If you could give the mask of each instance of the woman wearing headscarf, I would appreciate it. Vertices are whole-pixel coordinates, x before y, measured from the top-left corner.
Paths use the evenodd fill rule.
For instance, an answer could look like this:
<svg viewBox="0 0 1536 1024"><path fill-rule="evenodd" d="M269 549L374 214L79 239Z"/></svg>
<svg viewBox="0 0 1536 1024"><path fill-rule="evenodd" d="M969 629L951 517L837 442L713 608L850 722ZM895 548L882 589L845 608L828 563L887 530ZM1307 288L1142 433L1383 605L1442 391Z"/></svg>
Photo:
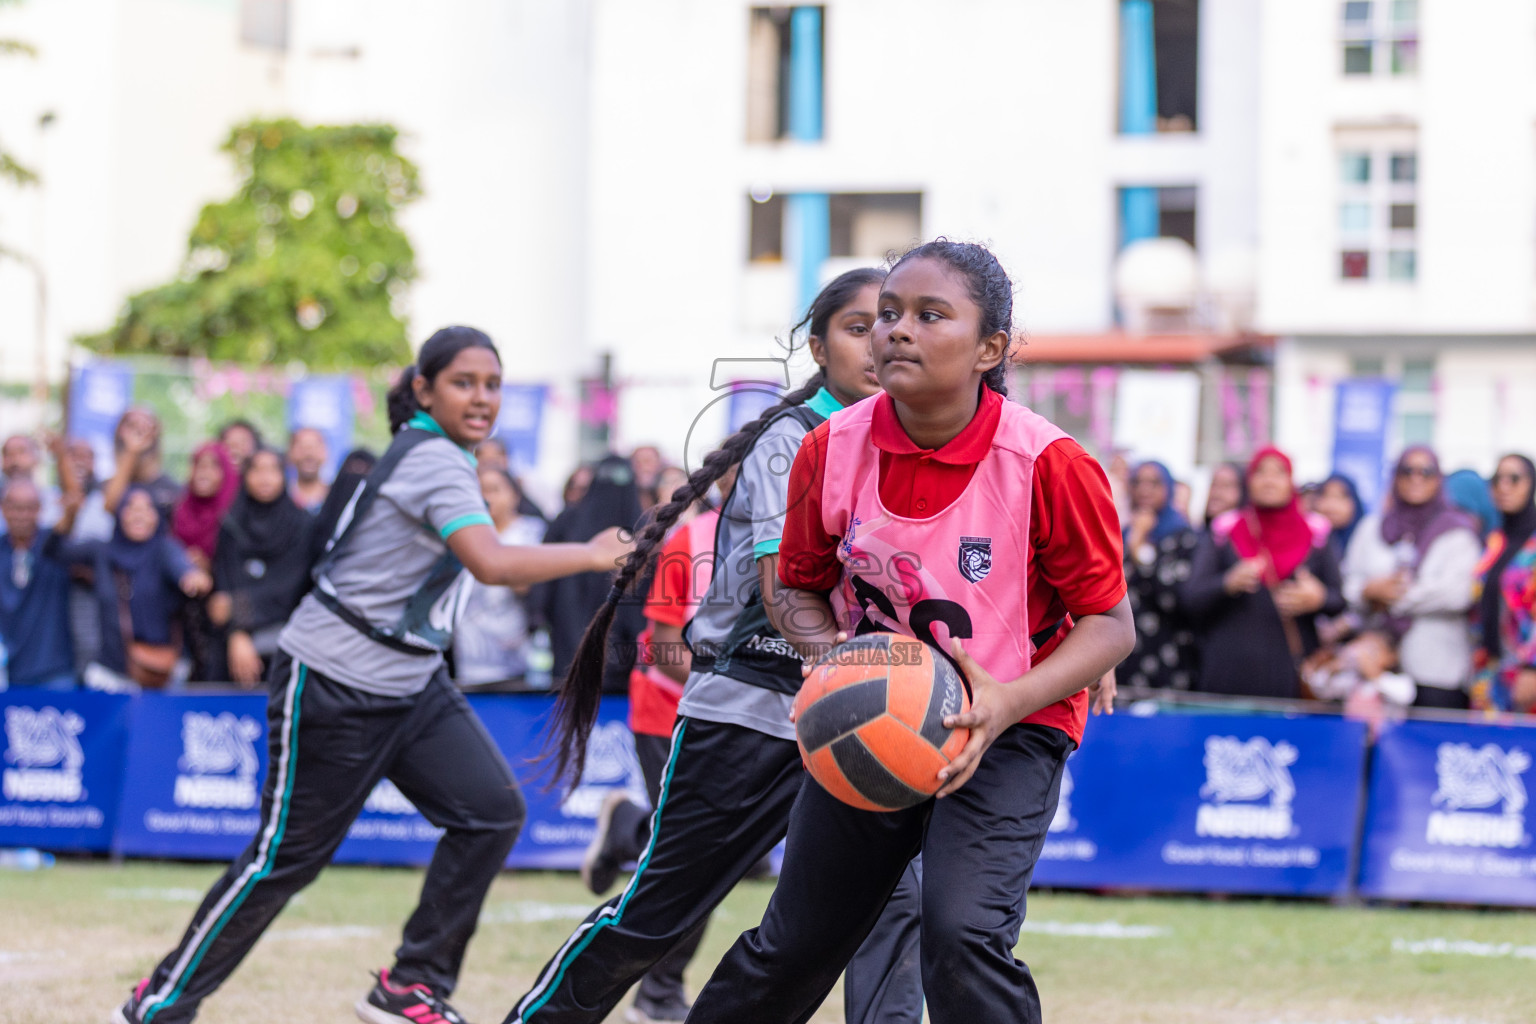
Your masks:
<svg viewBox="0 0 1536 1024"><path fill-rule="evenodd" d="M1489 534L1500 521L1500 515L1494 503L1488 481L1474 470L1462 469L1451 473L1445 477L1444 487L1447 499L1451 505L1469 515L1481 542L1486 542Z"/></svg>
<svg viewBox="0 0 1536 1024"><path fill-rule="evenodd" d="M1180 589L1180 605L1193 624L1200 642L1199 691L1250 696L1292 698L1300 696L1298 669L1301 661L1319 647L1316 618L1321 614L1334 615L1344 608L1338 564L1329 544L1330 524L1319 516L1308 516L1300 509L1289 457L1270 446L1255 454L1246 472L1247 502L1240 509L1217 516L1193 557L1190 580Z"/></svg>
<svg viewBox="0 0 1536 1024"><path fill-rule="evenodd" d="M198 568L211 574L221 521L233 502L240 486L236 469L224 447L220 443L209 442L198 447L193 454L187 487L175 506L171 519L171 535L185 547L188 558ZM191 662L190 679L194 681L223 681L230 676L225 654L226 637L224 630L210 616L207 597L185 601L182 611L182 625Z"/></svg>
<svg viewBox="0 0 1536 1024"><path fill-rule="evenodd" d="M1470 672L1472 649L1464 622L1473 600L1473 581L1481 549L1470 518L1448 503L1437 457L1427 446L1412 446L1404 450L1395 467L1390 495L1383 513L1367 516L1354 531L1342 565L1345 599L1368 626L1383 629L1397 641L1400 668L1417 683L1416 705L1443 708L1466 708L1465 685Z"/></svg>
<svg viewBox="0 0 1536 1024"><path fill-rule="evenodd" d="M1509 454L1500 460L1492 482L1493 499L1500 514L1500 527L1491 534L1477 575L1481 590L1477 603L1477 674L1472 687L1472 704L1478 708L1536 712L1536 466L1525 456Z"/></svg>
<svg viewBox="0 0 1536 1024"><path fill-rule="evenodd" d="M308 583L310 532L317 520L298 506L287 493L287 462L282 452L262 446L250 456L241 475L240 491L220 529L214 564L215 593L209 601L217 619L228 625L227 656L230 678L248 689L265 678L265 670L278 649L278 635L306 590Z"/></svg>
<svg viewBox="0 0 1536 1024"><path fill-rule="evenodd" d="M181 645L176 626L182 598L206 595L212 583L206 572L194 566L179 542L169 535L149 490L135 485L128 487L116 509L113 537L107 541L69 541L67 537L80 504L66 504L65 513L49 542L48 555L91 568L97 600L101 640L97 660L85 672L86 684L119 689L124 678L135 684L158 688L170 681Z"/></svg>
<svg viewBox="0 0 1536 1024"><path fill-rule="evenodd" d="M594 466L590 486L578 501L564 509L550 525L544 537L544 543L583 542L612 527L634 532L642 511L634 471L626 458L610 454ZM532 587L527 604L535 622L544 624L549 632L554 678L563 679L578 648L588 623L603 606L613 583L610 574L593 572L569 576ZM638 636L645 626L641 602L625 600L619 606L610 635L609 651L629 651L628 658L610 658L604 677L604 692L626 693ZM636 589L643 596L647 588Z"/></svg>
<svg viewBox="0 0 1536 1024"><path fill-rule="evenodd" d="M1131 516L1124 530L1124 566L1136 628L1136 645L1129 657L1116 669L1117 684L1187 690L1192 686L1196 670L1196 651L1193 633L1178 604L1178 587L1190 578L1192 559L1200 538L1186 518L1173 507L1174 479L1162 462L1150 461L1139 464L1130 475Z"/></svg>
<svg viewBox="0 0 1536 1024"><path fill-rule="evenodd" d="M1313 509L1330 522L1331 528L1331 539L1336 555L1342 559L1357 528L1365 516L1365 511L1357 486L1351 478L1341 473L1333 473L1318 486Z"/></svg>

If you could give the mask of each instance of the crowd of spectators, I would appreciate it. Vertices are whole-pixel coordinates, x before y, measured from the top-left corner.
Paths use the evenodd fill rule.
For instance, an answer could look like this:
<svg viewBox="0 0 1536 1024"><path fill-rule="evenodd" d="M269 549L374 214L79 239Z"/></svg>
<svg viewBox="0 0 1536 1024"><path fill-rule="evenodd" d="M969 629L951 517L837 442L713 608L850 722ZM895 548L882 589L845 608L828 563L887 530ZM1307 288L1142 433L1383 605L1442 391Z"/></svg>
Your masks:
<svg viewBox="0 0 1536 1024"><path fill-rule="evenodd" d="M1536 469L1524 455L1506 455L1489 481L1466 469L1445 476L1433 450L1422 445L1409 447L1397 459L1380 509L1365 509L1355 482L1338 473L1315 485L1298 486L1288 457L1276 448L1261 449L1246 466L1224 464L1213 473L1203 517L1193 521L1170 472L1157 461L1123 469L1117 492L1124 495L1125 568L1139 636L1135 651L1115 672L1119 685L1268 698L1339 700L1365 717L1401 705L1447 710L1536 711Z"/></svg>
<svg viewBox="0 0 1536 1024"><path fill-rule="evenodd" d="M170 478L163 462L160 422L149 409L133 408L116 425L110 473L98 474L92 445L80 439L10 437L3 443L0 550L0 687L88 688L119 692L229 681L250 688L262 680L283 625L310 585L310 570L354 485L374 466L376 455L361 448L347 454L329 480L327 439L314 429L295 429L283 449L266 444L253 424L235 420L193 451L184 483ZM462 686L543 685L559 672L609 585L600 573L528 590L473 584L449 659ZM505 446L493 438L476 451L479 484L502 543L530 544L589 536L611 525L632 526L664 489L675 489L684 477L649 446L576 469L564 488L564 506L551 522L511 471ZM627 681L628 665L615 668L615 690ZM644 628L637 610L631 631Z"/></svg>
<svg viewBox="0 0 1536 1024"><path fill-rule="evenodd" d="M1124 524L1125 568L1138 635L1135 651L1114 673L1121 686L1255 697L1335 699L1363 712L1392 706L1533 711L1536 697L1536 468L1524 455L1505 456L1490 481L1466 469L1445 476L1433 450L1414 445L1398 458L1381 508L1365 509L1355 482L1340 474L1300 487L1284 452L1265 447L1245 466L1224 463L1212 473L1202 515L1191 515L1188 488L1157 462L1108 466ZM328 481L326 438L316 429L296 429L282 449L269 446L250 423L233 421L194 451L184 484L166 475L158 421L150 410L131 409L118 424L110 473L98 474L91 446L83 441L14 436L4 441L0 488L0 630L8 685L118 690L223 681L255 686L276 649L277 633L307 588L327 522L375 460L365 449L349 453ZM610 583L596 572L521 591L474 584L450 659L466 688L558 680ZM576 468L565 484L559 513L549 517L527 495L494 438L476 451L480 484L497 534L509 545L582 540L612 525L629 527L686 479L650 445ZM615 622L612 649L632 647L645 624L636 605ZM611 689L622 693L630 665L614 664ZM58 485L45 482L45 448L52 456Z"/></svg>

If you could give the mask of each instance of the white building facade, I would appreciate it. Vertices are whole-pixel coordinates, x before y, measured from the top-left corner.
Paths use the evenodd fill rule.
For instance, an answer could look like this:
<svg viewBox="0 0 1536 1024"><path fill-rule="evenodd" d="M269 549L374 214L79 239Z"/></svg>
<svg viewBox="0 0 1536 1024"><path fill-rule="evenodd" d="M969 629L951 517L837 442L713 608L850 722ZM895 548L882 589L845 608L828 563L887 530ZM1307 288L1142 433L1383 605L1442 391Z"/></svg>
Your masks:
<svg viewBox="0 0 1536 1024"><path fill-rule="evenodd" d="M606 354L617 403L610 441L617 449L654 442L672 459L697 456L727 428L715 359L773 358L807 297L832 274L935 234L990 243L1016 280L1018 324L1032 336L1102 336L1118 329L1115 262L1126 242L1163 234L1192 243L1202 296L1222 299L1194 328L1276 334L1274 434L1312 478L1330 468L1335 384L1379 373L1400 383L1391 441L1432 440L1450 465L1488 467L1496 452L1536 436L1536 10L1517 0L1489 0L1476 19L1448 0L1107 0L1069 4L1037 0L836 0L817 6L768 7L738 0L456 0L432 6L388 0L32 0L0 32L36 42L40 59L0 63L0 138L46 173L44 188L0 193L0 238L13 249L39 252L50 285L40 364L31 274L17 263L0 265L0 376L28 381L40 365L61 377L69 336L106 327L127 294L173 276L197 208L230 192L230 166L215 149L235 121L280 113L316 123L390 120L421 171L425 196L403 215L422 273L412 292L412 337L453 321L481 325L503 345L509 379L550 383L539 474L546 494L580 454L579 380L599 375Z"/></svg>
<svg viewBox="0 0 1536 1024"><path fill-rule="evenodd" d="M1489 0L1473 9L1447 0L1296 0L1264 6L1260 230L1259 325L1277 336L1277 440L1297 456L1298 471L1315 479L1331 467L1335 385L1350 378L1384 377L1398 386L1386 445L1389 459L1403 443L1433 443L1447 470L1467 465L1488 472L1500 452L1536 448L1536 8L1516 0Z"/></svg>

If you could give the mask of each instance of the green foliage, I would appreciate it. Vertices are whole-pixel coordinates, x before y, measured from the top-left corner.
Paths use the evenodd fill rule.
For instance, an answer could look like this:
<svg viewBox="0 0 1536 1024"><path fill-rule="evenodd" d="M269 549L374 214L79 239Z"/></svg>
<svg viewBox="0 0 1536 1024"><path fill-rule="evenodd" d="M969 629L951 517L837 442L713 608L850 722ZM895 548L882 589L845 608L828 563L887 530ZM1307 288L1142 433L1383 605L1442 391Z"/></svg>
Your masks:
<svg viewBox="0 0 1536 1024"><path fill-rule="evenodd" d="M250 364L301 361L318 370L407 362L409 347L400 305L415 271L412 246L396 222L396 209L420 195L416 167L395 152L396 130L388 125L308 127L291 120L253 121L236 127L222 148L233 156L244 181L233 199L204 207L189 240L187 257L178 280L132 296L112 329L80 341L102 352L202 357Z"/></svg>

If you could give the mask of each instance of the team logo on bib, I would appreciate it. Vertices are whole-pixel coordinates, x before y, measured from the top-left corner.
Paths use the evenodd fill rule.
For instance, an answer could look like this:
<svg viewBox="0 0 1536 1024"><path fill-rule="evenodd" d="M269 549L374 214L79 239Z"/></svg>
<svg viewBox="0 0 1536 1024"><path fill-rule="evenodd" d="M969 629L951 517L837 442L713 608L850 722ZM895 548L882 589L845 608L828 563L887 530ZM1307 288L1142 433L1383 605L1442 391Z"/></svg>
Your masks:
<svg viewBox="0 0 1536 1024"><path fill-rule="evenodd" d="M961 536L958 551L958 566L961 573L972 583L978 583L988 575L992 566L991 537L967 537Z"/></svg>

